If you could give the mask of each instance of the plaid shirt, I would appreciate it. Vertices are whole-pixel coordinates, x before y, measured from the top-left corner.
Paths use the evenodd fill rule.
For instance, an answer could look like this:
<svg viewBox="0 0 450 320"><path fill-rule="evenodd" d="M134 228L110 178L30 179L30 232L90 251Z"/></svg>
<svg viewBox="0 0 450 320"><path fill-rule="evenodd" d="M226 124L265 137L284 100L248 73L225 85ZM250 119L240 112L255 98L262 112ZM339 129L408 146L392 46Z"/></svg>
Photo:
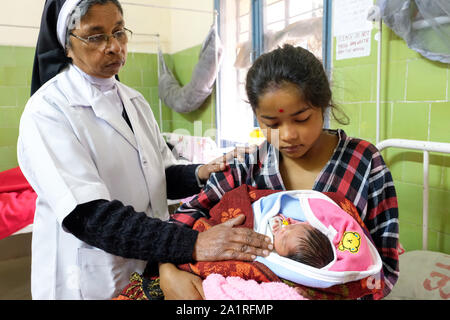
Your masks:
<svg viewBox="0 0 450 320"><path fill-rule="evenodd" d="M383 261L383 271L385 286L383 294L387 295L397 281L399 272L398 253L398 210L396 194L391 174L386 166L380 153L375 146L366 141L354 138L347 137L344 130L328 130L338 135L339 141L332 157L319 174L313 186L313 190L324 192L338 192L354 203L361 217L368 229ZM224 193L244 183L262 189L285 190L279 168L278 152L272 145L265 143L253 154L246 155L245 162L236 162L230 165L225 171L212 174L202 191L187 203L182 204L178 210L172 215L171 221L185 226L192 227L195 221L202 217L209 217L209 209L219 202Z"/></svg>

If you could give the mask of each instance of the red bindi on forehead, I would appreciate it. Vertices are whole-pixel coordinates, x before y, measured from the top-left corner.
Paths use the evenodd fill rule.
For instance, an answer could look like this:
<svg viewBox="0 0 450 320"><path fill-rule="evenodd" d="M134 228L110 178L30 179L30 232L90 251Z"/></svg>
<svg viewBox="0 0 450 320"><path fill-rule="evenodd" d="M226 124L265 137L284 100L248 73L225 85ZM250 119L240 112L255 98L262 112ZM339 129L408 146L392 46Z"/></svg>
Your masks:
<svg viewBox="0 0 450 320"><path fill-rule="evenodd" d="M277 111L279 111L279 113L283 113L284 111L285 110L281 108Z"/></svg>

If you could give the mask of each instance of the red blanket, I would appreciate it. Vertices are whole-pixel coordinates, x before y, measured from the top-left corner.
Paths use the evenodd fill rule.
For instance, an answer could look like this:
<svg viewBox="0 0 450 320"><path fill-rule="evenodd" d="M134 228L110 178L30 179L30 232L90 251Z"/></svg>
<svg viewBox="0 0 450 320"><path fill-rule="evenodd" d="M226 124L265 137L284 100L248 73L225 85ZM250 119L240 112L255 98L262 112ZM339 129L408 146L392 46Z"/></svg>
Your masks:
<svg viewBox="0 0 450 320"><path fill-rule="evenodd" d="M253 228L253 212L251 204L260 198L279 191L269 190L259 190L247 185L243 185L225 194L219 203L210 210L211 219L202 218L196 221L193 228L201 232L206 230L214 225L221 223L240 214L244 214L247 218L241 227ZM281 281L285 281L279 278L269 269L264 265L258 262L228 261L221 261L219 262L198 262L194 264L186 264L179 266L180 269L191 272L198 275L203 279L212 273L216 273L226 276L237 276L246 279L252 279L258 282ZM355 299L370 294L375 293L382 288L374 289L369 289L366 285L372 283L367 279L352 282L323 289L311 288L296 284L290 283L290 285L298 287L299 292L306 298L311 299ZM329 197L335 201L342 209L353 217L363 228L368 235L367 230L356 209L350 201L335 193L324 193Z"/></svg>
<svg viewBox="0 0 450 320"><path fill-rule="evenodd" d="M4 238L33 223L35 208L36 194L23 175L19 167L17 167L1 172L0 173L0 239Z"/></svg>

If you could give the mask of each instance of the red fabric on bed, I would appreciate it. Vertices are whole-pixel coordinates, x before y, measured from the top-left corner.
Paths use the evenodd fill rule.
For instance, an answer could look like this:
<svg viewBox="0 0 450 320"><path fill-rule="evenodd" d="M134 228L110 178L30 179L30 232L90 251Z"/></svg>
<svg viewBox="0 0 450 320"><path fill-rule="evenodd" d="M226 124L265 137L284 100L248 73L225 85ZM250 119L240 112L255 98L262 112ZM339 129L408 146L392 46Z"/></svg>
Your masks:
<svg viewBox="0 0 450 320"><path fill-rule="evenodd" d="M4 238L33 223L35 208L36 194L23 175L19 167L17 167L1 172L0 173L0 239Z"/></svg>

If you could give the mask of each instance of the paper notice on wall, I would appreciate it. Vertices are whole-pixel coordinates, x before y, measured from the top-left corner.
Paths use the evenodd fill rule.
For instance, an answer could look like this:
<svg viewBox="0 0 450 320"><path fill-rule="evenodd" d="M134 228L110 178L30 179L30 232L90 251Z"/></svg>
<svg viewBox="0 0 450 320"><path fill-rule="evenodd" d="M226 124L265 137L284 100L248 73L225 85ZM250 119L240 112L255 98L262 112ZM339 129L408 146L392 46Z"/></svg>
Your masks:
<svg viewBox="0 0 450 320"><path fill-rule="evenodd" d="M336 60L367 56L370 54L371 38L372 22L367 20L367 15L370 9L373 5L373 0L335 0L333 3L333 33L336 38Z"/></svg>
<svg viewBox="0 0 450 320"><path fill-rule="evenodd" d="M360 31L352 33L336 36L336 60L348 59L351 58L362 57L370 55L371 43L371 31L370 30L366 31Z"/></svg>

